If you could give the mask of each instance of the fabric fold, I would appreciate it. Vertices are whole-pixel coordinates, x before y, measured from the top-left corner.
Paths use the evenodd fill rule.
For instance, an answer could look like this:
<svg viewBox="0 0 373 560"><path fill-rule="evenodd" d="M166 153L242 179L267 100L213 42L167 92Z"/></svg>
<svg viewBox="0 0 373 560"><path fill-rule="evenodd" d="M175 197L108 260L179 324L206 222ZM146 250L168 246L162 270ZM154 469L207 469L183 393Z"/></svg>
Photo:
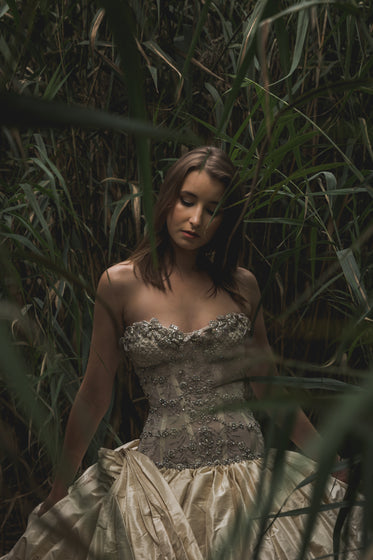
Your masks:
<svg viewBox="0 0 373 560"><path fill-rule="evenodd" d="M124 521L136 558L176 558L182 560L202 560L201 554L192 531L183 511L164 478L149 458L136 451L123 449L124 457L124 468L111 490L122 513Z"/></svg>
<svg viewBox="0 0 373 560"><path fill-rule="evenodd" d="M307 514L292 515L292 511L309 505L312 494L312 484L301 484L316 469L313 462L297 453L287 452L282 477L269 511L271 515L282 514L276 518L269 517L262 523L263 506L270 487L273 468L273 453L266 464L260 459L215 466L206 466L195 469L158 469L148 457L137 451L137 440L115 450L101 449L98 463L87 470L70 489L69 494L41 518L37 517L38 507L31 513L26 531L13 549L3 560L209 560L217 558L228 560L246 560L252 556L260 540L259 560L293 560L297 558ZM332 535L338 509L331 509L320 512L310 543L306 558L315 559L332 553ZM348 560L357 560L360 554L352 549L358 548L360 515L357 509L351 518L350 533L353 537L350 543L351 551L345 555ZM345 485L331 478L324 495L324 505L343 500ZM261 538L259 531L265 528Z"/></svg>

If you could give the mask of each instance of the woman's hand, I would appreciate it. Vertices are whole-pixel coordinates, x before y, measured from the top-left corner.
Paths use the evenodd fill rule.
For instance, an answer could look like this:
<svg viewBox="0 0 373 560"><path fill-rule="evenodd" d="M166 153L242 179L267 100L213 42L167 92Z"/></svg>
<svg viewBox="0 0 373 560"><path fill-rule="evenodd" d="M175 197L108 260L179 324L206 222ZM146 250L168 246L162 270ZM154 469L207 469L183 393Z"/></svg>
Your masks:
<svg viewBox="0 0 373 560"><path fill-rule="evenodd" d="M341 470L335 471L331 473L333 477L341 481L346 484L348 483L349 475L349 468L346 467ZM337 463L341 462L342 460L340 456L337 456L337 460L336 458Z"/></svg>
<svg viewBox="0 0 373 560"><path fill-rule="evenodd" d="M55 484L52 488L51 492L49 494L43 503L42 503L37 512L38 517L41 517L45 513L58 502L67 495L68 490L65 486L61 485Z"/></svg>

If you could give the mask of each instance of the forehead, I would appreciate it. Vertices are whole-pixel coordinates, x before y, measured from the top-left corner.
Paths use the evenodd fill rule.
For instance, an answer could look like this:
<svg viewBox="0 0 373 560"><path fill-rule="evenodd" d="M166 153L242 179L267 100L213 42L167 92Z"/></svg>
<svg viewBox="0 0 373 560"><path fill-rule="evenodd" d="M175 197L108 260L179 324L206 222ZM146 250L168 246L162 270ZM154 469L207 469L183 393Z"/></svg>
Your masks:
<svg viewBox="0 0 373 560"><path fill-rule="evenodd" d="M203 171L193 171L188 174L181 188L181 193L186 191L198 198L202 199L208 202L219 202L224 194L225 188L222 182L210 176L206 171L202 170Z"/></svg>

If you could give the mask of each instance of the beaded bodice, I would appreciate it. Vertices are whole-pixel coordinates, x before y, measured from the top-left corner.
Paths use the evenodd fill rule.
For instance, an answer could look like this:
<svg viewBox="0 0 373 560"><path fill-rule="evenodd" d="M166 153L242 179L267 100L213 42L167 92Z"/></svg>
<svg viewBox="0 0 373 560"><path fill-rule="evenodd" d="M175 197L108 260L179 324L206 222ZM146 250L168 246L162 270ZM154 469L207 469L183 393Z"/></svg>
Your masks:
<svg viewBox="0 0 373 560"><path fill-rule="evenodd" d="M245 345L250 344L250 320L243 313L229 313L211 321L206 327L186 334L176 326L164 327L156 318L135 323L127 328L121 340L134 365L142 387L149 401L149 414L140 439L139 450L150 457L158 467L177 468L197 468L204 465L225 464L246 459L258 458L263 452L263 438L259 427L244 399L244 357Z"/></svg>

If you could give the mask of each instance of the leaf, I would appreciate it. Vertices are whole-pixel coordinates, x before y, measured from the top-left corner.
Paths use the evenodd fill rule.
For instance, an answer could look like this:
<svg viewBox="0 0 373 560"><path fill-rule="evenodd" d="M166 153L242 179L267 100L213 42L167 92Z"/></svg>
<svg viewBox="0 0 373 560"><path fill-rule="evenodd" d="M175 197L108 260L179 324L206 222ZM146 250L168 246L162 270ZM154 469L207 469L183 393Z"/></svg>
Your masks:
<svg viewBox="0 0 373 560"><path fill-rule="evenodd" d="M223 109L223 102L218 92L215 87L211 84L207 82L206 81L205 86L206 88L209 92L214 100L215 105L214 106L216 118L217 123L218 122L220 121Z"/></svg>
<svg viewBox="0 0 373 560"><path fill-rule="evenodd" d="M54 257L54 245L52 237L50 232L49 227L43 215L37 199L30 185L26 184L20 184L21 187L25 193L28 201L31 207L34 211L39 221L41 226L41 230L40 234L45 237L48 244L49 251L51 256Z"/></svg>
<svg viewBox="0 0 373 560"><path fill-rule="evenodd" d="M361 274L352 250L350 248L336 251L337 257L343 271L346 280L351 290L353 296L356 302L368 311L370 310L370 307L365 289L361 281Z"/></svg>
<svg viewBox="0 0 373 560"><path fill-rule="evenodd" d="M122 213L127 206L129 201L133 198L133 194L127 194L119 201L115 203L114 211L111 217L110 223L109 234L109 259L111 258L111 254L113 243L115 233L118 221Z"/></svg>
<svg viewBox="0 0 373 560"><path fill-rule="evenodd" d="M295 71L299 64L301 58L304 54L304 48L305 42L307 35L309 23L309 13L305 8L299 12L298 17L296 33L296 39L293 53L293 57L291 66L289 72L283 77L279 80L270 85L273 86L290 77ZM281 19L283 16L278 15L277 13L276 18ZM268 21L273 21L270 17ZM284 59L286 55L285 53Z"/></svg>
<svg viewBox="0 0 373 560"><path fill-rule="evenodd" d="M179 78L183 77L181 73L178 69L174 60L161 49L153 40L150 40L143 43L143 44L163 60L167 64L178 74Z"/></svg>
<svg viewBox="0 0 373 560"><path fill-rule="evenodd" d="M104 111L69 105L52 101L47 101L34 97L23 95L0 93L0 123L4 126L16 126L20 128L32 127L63 128L73 126L91 129L109 129L132 134L136 137L149 138L160 140L172 139L187 142L193 145L200 143L197 136L185 129L179 132L160 127L154 126L144 119L122 117Z"/></svg>
<svg viewBox="0 0 373 560"><path fill-rule="evenodd" d="M52 77L49 81L47 87L44 92L43 98L47 100L52 100L65 83L71 74L72 70L64 76L61 77L62 62L56 69Z"/></svg>
<svg viewBox="0 0 373 560"><path fill-rule="evenodd" d="M205 0L199 17L197 23L187 54L182 71L182 75L184 79L186 79L190 64L201 33L202 33L205 22L208 15L208 11L212 0ZM179 86L179 90L176 95L177 99L179 97L183 83L180 80Z"/></svg>
<svg viewBox="0 0 373 560"><path fill-rule="evenodd" d="M10 394L14 395L20 406L26 415L35 426L39 434L39 437L47 450L50 458L54 459L56 455L56 439L50 436L50 422L47 422L47 409L36 396L34 389L27 375L28 369L24 361L15 347L9 334L9 330L5 322L1 319L0 324L0 363L1 377L8 387Z"/></svg>
<svg viewBox="0 0 373 560"><path fill-rule="evenodd" d="M217 133L218 134L225 130L227 123L240 89L245 78L247 70L253 59L256 43L255 41L260 22L269 1L270 0L260 0L255 3L253 11L245 27L245 36L241 50L239 67L232 86L225 103L223 113L221 119L218 124Z"/></svg>

